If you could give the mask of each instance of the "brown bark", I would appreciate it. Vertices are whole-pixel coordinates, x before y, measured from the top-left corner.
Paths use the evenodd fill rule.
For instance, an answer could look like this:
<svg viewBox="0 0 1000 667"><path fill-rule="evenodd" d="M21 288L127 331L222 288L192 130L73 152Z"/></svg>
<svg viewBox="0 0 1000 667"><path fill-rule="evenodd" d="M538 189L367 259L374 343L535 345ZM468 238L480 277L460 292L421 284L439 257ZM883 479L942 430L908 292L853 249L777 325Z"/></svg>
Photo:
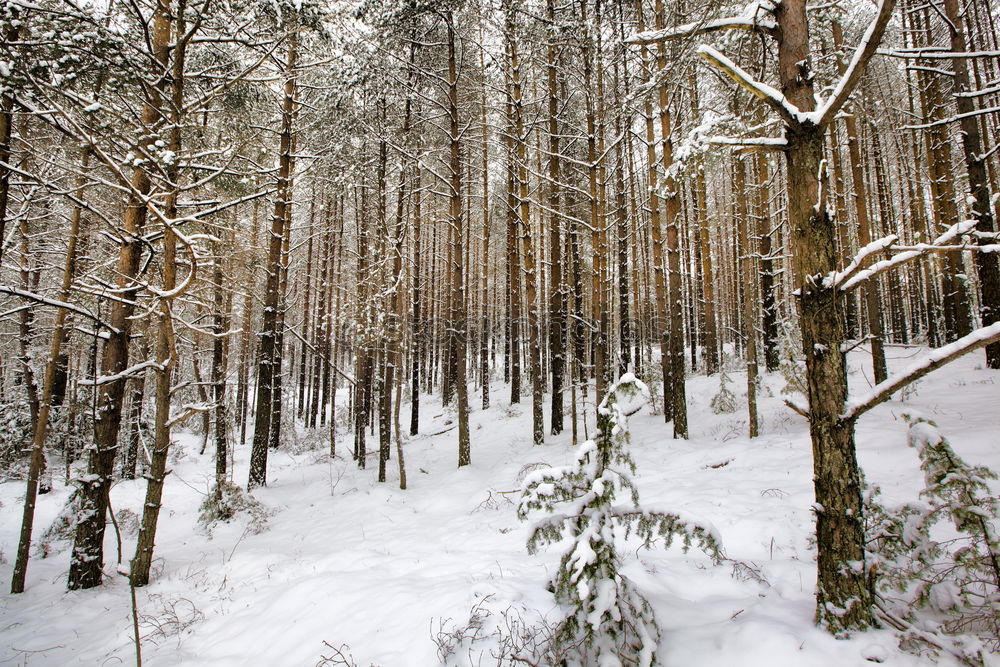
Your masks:
<svg viewBox="0 0 1000 667"><path fill-rule="evenodd" d="M742 279L744 292L741 303L742 309L742 331L744 343L747 378L748 426L750 439L759 436L759 428L757 402L758 363L757 357L756 324L758 317L755 305L758 301L753 287L756 282L754 261L755 251L750 230L751 223L747 198L747 188L745 166L742 160L737 158L734 167L734 176L733 185L736 202L736 223L738 227L738 238Z"/></svg>
<svg viewBox="0 0 1000 667"><path fill-rule="evenodd" d="M977 222L976 229L985 235L979 241L982 246L996 242L990 236L995 230L988 177L979 120L975 115L975 101L967 95L972 89L969 76L966 58L952 58L952 69L956 107L960 117L961 136L969 187L969 193L972 200L971 214ZM995 253L976 252L975 259L981 286L980 314L984 326L1000 321L1000 263ZM944 0L943 5L948 22L951 51L963 54L966 50L964 19L958 0ZM996 369L1000 367L1000 344L995 343L986 347L987 367Z"/></svg>
<svg viewBox="0 0 1000 667"><path fill-rule="evenodd" d="M563 431L563 389L566 356L564 342L567 298L563 272L561 229L562 221L559 177L561 173L559 123L558 115L559 103L557 80L557 61L555 0L546 0L546 14L550 27L547 33L546 74L548 113L548 161L549 253L550 274L548 336L551 371L550 433L557 435Z"/></svg>
<svg viewBox="0 0 1000 667"><path fill-rule="evenodd" d="M294 36L288 42L283 72L284 82L279 152L278 184L271 223L266 269L267 274L263 304L263 319L261 327L257 381L255 426L251 455L248 488L266 485L267 453L272 427L272 412L275 392L277 378L276 369L279 351L278 345L281 274L281 265L286 227L287 211L291 204L291 179L293 167L292 145L293 119L296 93L295 68L297 60L297 41Z"/></svg>
<svg viewBox="0 0 1000 667"><path fill-rule="evenodd" d="M87 473L80 485L81 510L75 533L67 586L72 590L95 587L102 583L103 545L111 477L115 459L126 381L122 378L107 383L101 391L94 426L94 443L88 452ZM119 376L128 366L130 336L135 297L141 286L136 282L142 246L138 239L147 211L145 199L151 188L150 178L144 167L136 167L132 172L129 197L122 226L122 238L117 265L117 287L123 299L113 302L109 323L113 329L104 345L100 367L101 376ZM151 23L152 55L157 67L165 69L168 63L171 19L166 1L160 0L156 3ZM159 85L149 89L142 113L142 126L150 128L160 120L160 103L168 77L162 76ZM151 132L141 140L143 149L148 148L153 139Z"/></svg>
<svg viewBox="0 0 1000 667"><path fill-rule="evenodd" d="M673 176L673 154L672 121L669 109L669 95L665 85L661 85L659 89L660 123L662 150L662 165L665 175L663 184L664 194L664 223L666 227L667 292L669 311L668 344L668 359L665 365L665 388L664 401L671 403L670 413L675 438L687 438L688 433L685 376L683 300L680 266L680 195L677 182ZM667 66L666 43L660 42L657 48L657 66L662 75ZM656 0L655 4L657 29L665 27L665 13L663 0ZM666 382L669 377L669 391Z"/></svg>
<svg viewBox="0 0 1000 667"><path fill-rule="evenodd" d="M139 587L148 585L165 478L167 474L167 458L171 441L171 389L173 372L177 362L177 355L174 337L172 306L175 298L184 292L177 286L177 258L178 240L171 222L163 222L162 284L158 307L159 320L155 350L157 367L155 397L154 440L149 469L147 473L147 487L135 555L130 564L130 581L132 586ZM173 21L176 30L170 84L170 106L167 115L172 123L167 148L175 155L179 155L181 148L181 127L184 90L184 69L186 44L185 0L178 0L177 17ZM167 180L175 190L168 194L163 213L167 221L177 218L177 201L179 186L179 163L175 160L166 170ZM197 259L189 247L191 272L195 271Z"/></svg>
<svg viewBox="0 0 1000 667"><path fill-rule="evenodd" d="M544 428L542 403L543 395L541 360L541 346L539 338L539 306L535 257L535 248L531 238L527 157L527 151L522 102L521 72L515 31L514 8L512 3L508 9L505 33L511 74L511 106L516 154L517 212L520 237L525 285L525 298L528 306L529 372L532 395L532 439L535 445L544 444Z"/></svg>
<svg viewBox="0 0 1000 667"><path fill-rule="evenodd" d="M62 347L66 337L67 309L58 307L51 339L49 353L46 363L43 387L36 418L30 459L20 535L11 586L11 592L16 594L24 591L39 482L45 463L45 444L48 433L50 413L54 400L62 356ZM70 218L70 227L63 267L62 281L58 295L59 301L68 302L76 269L77 248L82 210L80 206L75 206ZM89 150L85 149L82 159L81 172L87 171L90 155ZM84 178L83 173L76 180L82 194ZM0 153L0 159L6 160Z"/></svg>
<svg viewBox="0 0 1000 667"><path fill-rule="evenodd" d="M454 234L454 253L452 267L451 321L450 334L456 356L456 371L455 375L458 418L458 467L471 464L471 455L466 374L467 322L465 311L465 293L463 259L460 245L463 238L461 139L460 128L458 86L458 62L456 50L456 38L453 15L450 10L445 13L447 33L448 65L449 164L450 170L449 222Z"/></svg>

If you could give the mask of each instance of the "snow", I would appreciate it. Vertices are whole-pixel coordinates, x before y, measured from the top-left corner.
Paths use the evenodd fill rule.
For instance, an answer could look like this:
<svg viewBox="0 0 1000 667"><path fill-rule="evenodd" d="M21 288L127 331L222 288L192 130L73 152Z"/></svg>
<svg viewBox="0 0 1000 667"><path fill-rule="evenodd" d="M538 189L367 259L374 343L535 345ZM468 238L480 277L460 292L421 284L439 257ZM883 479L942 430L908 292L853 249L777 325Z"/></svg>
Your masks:
<svg viewBox="0 0 1000 667"><path fill-rule="evenodd" d="M695 52L717 65L740 83L750 92L765 101L782 115L787 120L792 119L801 124L808 119L808 115L802 112L789 102L779 90L765 83L759 81L737 65L733 61L713 47L703 44L696 48Z"/></svg>
<svg viewBox="0 0 1000 667"><path fill-rule="evenodd" d="M516 519L519 481L530 464L570 465L579 448L573 449L567 434L532 445L530 401L511 407L499 383L493 387L494 406L487 411L472 410L472 466L457 470L455 432L415 437L406 444L409 491L376 482L374 469L360 470L349 460L328 458L318 433L299 433L299 446L271 452L270 485L252 494L275 513L259 535L247 530L246 522L217 525L210 536L197 525L198 508L215 477L212 447L199 456L200 437L177 432L178 456L166 481L151 584L137 592L145 665L311 665L346 643L359 666L426 667L440 663L432 637L440 628L465 623L474 604L499 613L507 608L530 609L552 620L560 617L546 586L563 550L551 547L528 556L524 543L531 526ZM691 376L688 381L691 440L673 440L661 416L646 408L629 418L635 479L647 511L658 507L707 524L723 543L729 560L716 567L698 549L639 550L622 571L649 600L664 633L658 654L659 663L700 667L837 667L868 664L870 659L895 667L957 664L941 657L937 662L900 652L894 636L885 629L838 641L815 627L812 462L806 421L782 405L784 379L764 373L759 397L762 436L746 438L745 395L736 414L715 415L709 406L718 377ZM125 566L117 566L114 531L108 528L105 571L110 575L105 586L87 591L64 590L69 559L68 544L57 544L48 558L32 557L25 593L9 594L10 563L3 564L0 596L0 665L71 665L133 664L129 587L115 571L127 567L136 536L127 530L123 534ZM931 416L963 459L1000 469L1000 372L984 369L982 350L927 376L906 397L879 405L858 421L857 452L869 482L879 484L887 504L916 501L924 482L902 413ZM23 481L0 482L0 551L10 561L17 547ZM38 498L36 535L55 519L72 489L57 478L53 492ZM114 511L140 512L145 481L119 481L110 492ZM870 358L864 348L850 352L852 394L860 395L870 387ZM429 398L421 406L424 434L439 432L453 415ZM913 347L888 347L890 369L898 373L927 350ZM488 643L454 655L455 663L491 665ZM235 482L247 480L248 446L237 446ZM732 371L734 388L745 386L745 375ZM347 435L341 430L340 452L346 450Z"/></svg>
<svg viewBox="0 0 1000 667"><path fill-rule="evenodd" d="M902 372L892 375L884 381L872 387L870 391L857 394L848 400L845 407L844 418L853 418L865 410L869 404L887 391L901 389L906 385L896 386L904 378L921 375L927 372L932 372L934 368L952 356L960 353L964 350L979 346L1000 335L1000 321L993 324L979 328L949 344L933 349L921 359L911 364Z"/></svg>
<svg viewBox="0 0 1000 667"><path fill-rule="evenodd" d="M920 244L915 249L901 252L888 259L877 262L862 270L851 270L850 266L855 266L855 260L860 266L860 261L864 259L862 253L871 252L873 245L878 244L881 240L868 245L859 254L847 269L840 275L835 275L829 278L839 285L842 291L849 291L862 282L891 268L896 265L910 261L924 254L933 248L946 245L973 230L978 221L967 220L952 225L944 232L933 240L932 244Z"/></svg>

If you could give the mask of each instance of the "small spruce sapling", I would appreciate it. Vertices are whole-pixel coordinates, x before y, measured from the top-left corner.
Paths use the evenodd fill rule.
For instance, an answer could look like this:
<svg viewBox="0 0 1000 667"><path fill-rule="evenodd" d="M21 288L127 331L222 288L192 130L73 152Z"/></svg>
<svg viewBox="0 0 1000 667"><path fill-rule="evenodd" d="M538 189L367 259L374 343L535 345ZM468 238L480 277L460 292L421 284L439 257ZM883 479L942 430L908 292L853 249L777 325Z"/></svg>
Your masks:
<svg viewBox="0 0 1000 667"><path fill-rule="evenodd" d="M683 518L673 513L643 510L630 475L636 468L627 450L629 442L627 419L650 400L647 386L628 373L610 388L598 409L598 438L579 445L575 465L534 471L525 478L518 514L523 521L533 511L546 511L550 516L535 523L527 543L529 553L567 537L573 542L563 556L551 585L557 601L573 609L557 630L556 642L563 647L575 647L576 664L606 667L625 665L654 666L660 633L650 605L631 581L621 574L624 540L635 534L647 549L660 537L668 547L676 536L682 539L685 551L695 543L718 563L721 557L721 544L713 529ZM619 504L619 494L627 496L627 502Z"/></svg>
<svg viewBox="0 0 1000 667"><path fill-rule="evenodd" d="M807 395L805 363L801 351L801 337L796 327L787 321L782 321L779 337L779 370L785 380L786 384L782 390L783 394L789 395L797 393Z"/></svg>
<svg viewBox="0 0 1000 667"><path fill-rule="evenodd" d="M996 531L1000 502L991 492L988 482L997 477L989 468L969 465L957 455L932 421L917 418L909 421L908 444L918 450L926 486L920 495L924 502L908 503L896 508L885 508L876 501L877 488L869 499L871 522L869 533L870 547L875 553L880 579L878 587L885 613L924 631L911 633L910 639L919 641L928 631L967 636L956 641L946 641L938 634L937 644L959 650L967 661L976 664L981 641L991 651L1000 648L1000 546ZM953 530L936 526L943 520L952 523Z"/></svg>
<svg viewBox="0 0 1000 667"><path fill-rule="evenodd" d="M735 394L728 388L728 384L733 381L728 374L726 363L722 363L719 375L720 386L719 391L712 399L710 405L714 414L730 414L736 411L737 407L737 400Z"/></svg>

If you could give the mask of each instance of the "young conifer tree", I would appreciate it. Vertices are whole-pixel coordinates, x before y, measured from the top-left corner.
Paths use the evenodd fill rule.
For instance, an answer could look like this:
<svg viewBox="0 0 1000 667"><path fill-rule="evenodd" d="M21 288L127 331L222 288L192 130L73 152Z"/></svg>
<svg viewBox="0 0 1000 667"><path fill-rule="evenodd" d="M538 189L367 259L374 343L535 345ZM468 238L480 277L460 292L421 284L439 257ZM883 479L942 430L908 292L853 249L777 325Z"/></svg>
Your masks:
<svg viewBox="0 0 1000 667"><path fill-rule="evenodd" d="M624 540L634 534L647 549L660 537L668 548L676 536L682 539L685 550L695 543L715 560L721 559L721 544L713 528L699 525L670 512L642 510L632 476L636 467L627 449L629 442L627 419L649 402L649 389L629 372L611 386L598 409L598 436L580 445L574 465L535 471L526 478L518 513L523 521L532 511L544 511L550 515L535 524L528 541L529 554L541 546L558 542L568 534L573 544L564 554L551 585L557 601L574 609L558 627L556 642L585 665L655 665L660 632L649 603L631 581L620 572L624 557Z"/></svg>

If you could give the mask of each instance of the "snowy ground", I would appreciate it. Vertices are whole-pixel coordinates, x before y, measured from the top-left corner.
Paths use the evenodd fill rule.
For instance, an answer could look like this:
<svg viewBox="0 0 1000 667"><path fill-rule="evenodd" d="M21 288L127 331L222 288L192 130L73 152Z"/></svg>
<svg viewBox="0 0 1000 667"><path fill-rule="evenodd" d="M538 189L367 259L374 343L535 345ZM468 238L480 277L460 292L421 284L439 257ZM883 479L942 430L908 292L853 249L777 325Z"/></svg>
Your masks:
<svg viewBox="0 0 1000 667"><path fill-rule="evenodd" d="M416 437L405 445L410 490L375 482L375 457L365 472L341 457L330 461L323 442L301 453L271 452L269 486L254 495L275 511L263 533L251 535L243 521L217 526L211 535L197 524L198 507L212 483L212 451L198 457L195 437L180 435L182 455L167 482L151 586L138 590L144 665L313 665L345 643L359 666L430 666L440 663L434 637L466 624L476 604L486 633L503 614L530 617L532 609L554 621L560 614L545 586L559 559L558 548L530 557L523 548L528 528L514 514L518 474L531 463L566 464L573 455L568 433L535 448L530 441L530 398L511 408L505 387L495 386L493 409L472 412L472 466L457 471L456 431ZM869 664L867 657L896 666L933 664L897 650L892 635L880 630L839 642L812 626L814 584L811 458L806 422L781 404L784 379L768 375L761 400L762 436L752 441L746 437L744 377L733 372L733 389L742 399L736 414L714 415L708 405L718 388L718 378L693 377L688 381L691 440L672 441L660 418L647 412L631 418L638 484L644 503L679 510L713 524L721 535L727 556L754 569L761 582L730 562L715 567L702 554L675 549L633 553L626 571L652 602L663 632L661 663L676 666L835 666ZM7 593L21 515L22 481L0 484L0 665L134 665L129 593L125 578L115 575L99 590L65 592L68 548L29 563L27 593L15 597ZM868 480L880 484L888 504L914 498L923 484L915 453L906 446L902 412L916 412L936 420L956 451L970 462L1000 467L1000 372L984 370L981 351L925 378L904 400L889 402L860 419L858 452ZM111 494L114 510L141 510L144 481L118 483ZM69 493L61 484L38 502L36 535L49 525ZM488 642L461 648L453 664L494 665ZM431 403L423 406L423 433L442 431L449 417ZM871 386L867 357L852 352L855 393ZM891 367L902 368L923 350L890 347ZM106 571L113 574L117 549L113 531L108 529ZM245 484L248 451L237 451L235 481ZM134 534L125 534L125 561L134 553Z"/></svg>

